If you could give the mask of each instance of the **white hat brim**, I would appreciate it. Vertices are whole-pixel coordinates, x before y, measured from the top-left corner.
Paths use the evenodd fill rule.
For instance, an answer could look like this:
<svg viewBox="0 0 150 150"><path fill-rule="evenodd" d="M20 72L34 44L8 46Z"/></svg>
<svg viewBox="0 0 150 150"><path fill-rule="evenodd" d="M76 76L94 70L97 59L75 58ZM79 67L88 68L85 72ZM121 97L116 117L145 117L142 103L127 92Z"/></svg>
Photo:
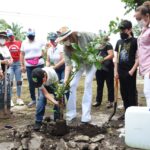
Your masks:
<svg viewBox="0 0 150 150"><path fill-rule="evenodd" d="M70 32L65 35L61 37L59 37L54 41L58 43L68 37L72 32L71 30Z"/></svg>

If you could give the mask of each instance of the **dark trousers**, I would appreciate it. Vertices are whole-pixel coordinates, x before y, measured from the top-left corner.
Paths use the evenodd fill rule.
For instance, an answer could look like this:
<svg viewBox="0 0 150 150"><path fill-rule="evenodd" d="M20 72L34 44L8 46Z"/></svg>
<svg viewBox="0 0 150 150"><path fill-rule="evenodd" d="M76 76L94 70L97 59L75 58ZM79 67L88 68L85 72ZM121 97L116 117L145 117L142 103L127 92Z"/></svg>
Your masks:
<svg viewBox="0 0 150 150"><path fill-rule="evenodd" d="M30 96L32 100L32 101L36 101L35 90L35 89L32 79L32 71L36 68L42 68L45 66L43 65L38 65L40 66L36 66L26 67L27 75L29 86Z"/></svg>
<svg viewBox="0 0 150 150"><path fill-rule="evenodd" d="M106 83L108 91L108 101L113 102L114 100L114 68L110 68L109 71L99 70L96 71L96 75L97 87L97 92L96 101L101 104L103 96L104 81L105 82L106 80Z"/></svg>
<svg viewBox="0 0 150 150"><path fill-rule="evenodd" d="M129 107L132 106L136 106L138 105L137 96L136 80L136 71L133 76L130 76L128 73L124 74L119 74L120 86L120 90L124 106L125 110Z"/></svg>

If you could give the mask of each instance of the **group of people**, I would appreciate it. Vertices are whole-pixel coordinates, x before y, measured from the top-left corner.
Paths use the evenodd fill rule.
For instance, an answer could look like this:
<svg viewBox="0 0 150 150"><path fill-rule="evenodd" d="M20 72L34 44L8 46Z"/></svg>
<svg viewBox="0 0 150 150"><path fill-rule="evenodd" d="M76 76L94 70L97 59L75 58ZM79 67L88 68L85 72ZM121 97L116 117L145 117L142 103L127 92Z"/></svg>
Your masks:
<svg viewBox="0 0 150 150"><path fill-rule="evenodd" d="M135 17L141 28L141 33L137 40L134 36L132 30L132 23L128 20L123 20L118 27L120 32L120 38L117 42L116 46L114 50L109 40L98 48L99 52L98 55L103 56L104 60L98 63L102 63L102 69L97 70L95 66L82 60L80 67L73 78L70 84L70 92L66 94L67 100L66 111L66 120L71 121L77 116L76 107L76 94L78 83L84 71L86 73L85 80L83 97L82 98L82 108L81 123L89 123L91 119L92 91L92 82L95 74L96 75L97 87L96 101L92 106L97 107L101 105L103 97L103 93L104 81L106 81L108 90L108 100L109 102L107 108L112 108L114 100L114 78L120 81L120 90L125 110L129 107L138 105L136 82L137 67L139 66L140 73L144 78L144 93L146 98L147 106L150 107L150 2L148 1L136 9L135 13ZM28 105L30 107L37 103L36 110L35 129L38 130L41 126L45 110L46 100L49 100L55 104L54 109L58 111L59 102L50 93L55 95L53 90L48 87L56 82L66 83L73 68L72 55L76 50L72 47L71 43L76 43L84 51L86 51L87 45L97 37L97 35L93 33L72 31L67 27L62 27L55 33L50 33L48 37L50 45L46 52L47 57L46 60L46 68L44 60L45 53L43 49L44 44L36 40L35 35L35 31L31 29L28 30L27 35L27 39L21 43L20 41L16 41L13 33L10 29L5 32L0 32L0 52L4 58L0 60L1 66L5 64L10 66L9 71L11 77L11 81L13 84L13 79L15 74L17 89L17 103L21 105L25 104L21 98L21 87L22 83L21 72L27 72L27 79L28 77L30 95L32 100ZM35 88L38 88L38 99L35 95ZM0 75L2 78L4 70L0 69ZM57 114L53 119L57 120ZM7 37L7 42L4 41ZM115 58L114 57L114 53L116 53ZM122 118L124 118L123 114Z"/></svg>

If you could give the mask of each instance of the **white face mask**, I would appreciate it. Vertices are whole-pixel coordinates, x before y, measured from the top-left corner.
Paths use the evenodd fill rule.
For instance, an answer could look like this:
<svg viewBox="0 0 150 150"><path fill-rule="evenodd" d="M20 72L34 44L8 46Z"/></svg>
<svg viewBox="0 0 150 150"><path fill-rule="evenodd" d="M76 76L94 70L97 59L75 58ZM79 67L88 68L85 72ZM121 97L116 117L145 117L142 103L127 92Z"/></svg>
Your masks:
<svg viewBox="0 0 150 150"><path fill-rule="evenodd" d="M0 44L3 45L5 44L6 40L2 38L0 38Z"/></svg>
<svg viewBox="0 0 150 150"><path fill-rule="evenodd" d="M139 20L137 21L140 28L143 28L144 27L144 23L143 20Z"/></svg>
<svg viewBox="0 0 150 150"><path fill-rule="evenodd" d="M66 46L70 46L71 44L72 43L68 40L62 43Z"/></svg>
<svg viewBox="0 0 150 150"><path fill-rule="evenodd" d="M148 23L145 21L141 19L142 20L138 21L138 23L141 28L146 27L147 27Z"/></svg>

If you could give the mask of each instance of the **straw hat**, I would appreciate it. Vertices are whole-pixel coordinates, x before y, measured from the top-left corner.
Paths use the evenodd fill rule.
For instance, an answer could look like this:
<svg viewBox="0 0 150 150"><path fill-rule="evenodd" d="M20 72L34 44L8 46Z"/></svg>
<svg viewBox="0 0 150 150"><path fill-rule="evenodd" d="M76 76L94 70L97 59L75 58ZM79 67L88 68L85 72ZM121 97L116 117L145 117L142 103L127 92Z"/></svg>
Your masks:
<svg viewBox="0 0 150 150"><path fill-rule="evenodd" d="M65 27L61 27L59 30L58 32L57 30L58 37L55 41L55 42L59 42L63 40L71 34L72 32L68 27L64 26Z"/></svg>

